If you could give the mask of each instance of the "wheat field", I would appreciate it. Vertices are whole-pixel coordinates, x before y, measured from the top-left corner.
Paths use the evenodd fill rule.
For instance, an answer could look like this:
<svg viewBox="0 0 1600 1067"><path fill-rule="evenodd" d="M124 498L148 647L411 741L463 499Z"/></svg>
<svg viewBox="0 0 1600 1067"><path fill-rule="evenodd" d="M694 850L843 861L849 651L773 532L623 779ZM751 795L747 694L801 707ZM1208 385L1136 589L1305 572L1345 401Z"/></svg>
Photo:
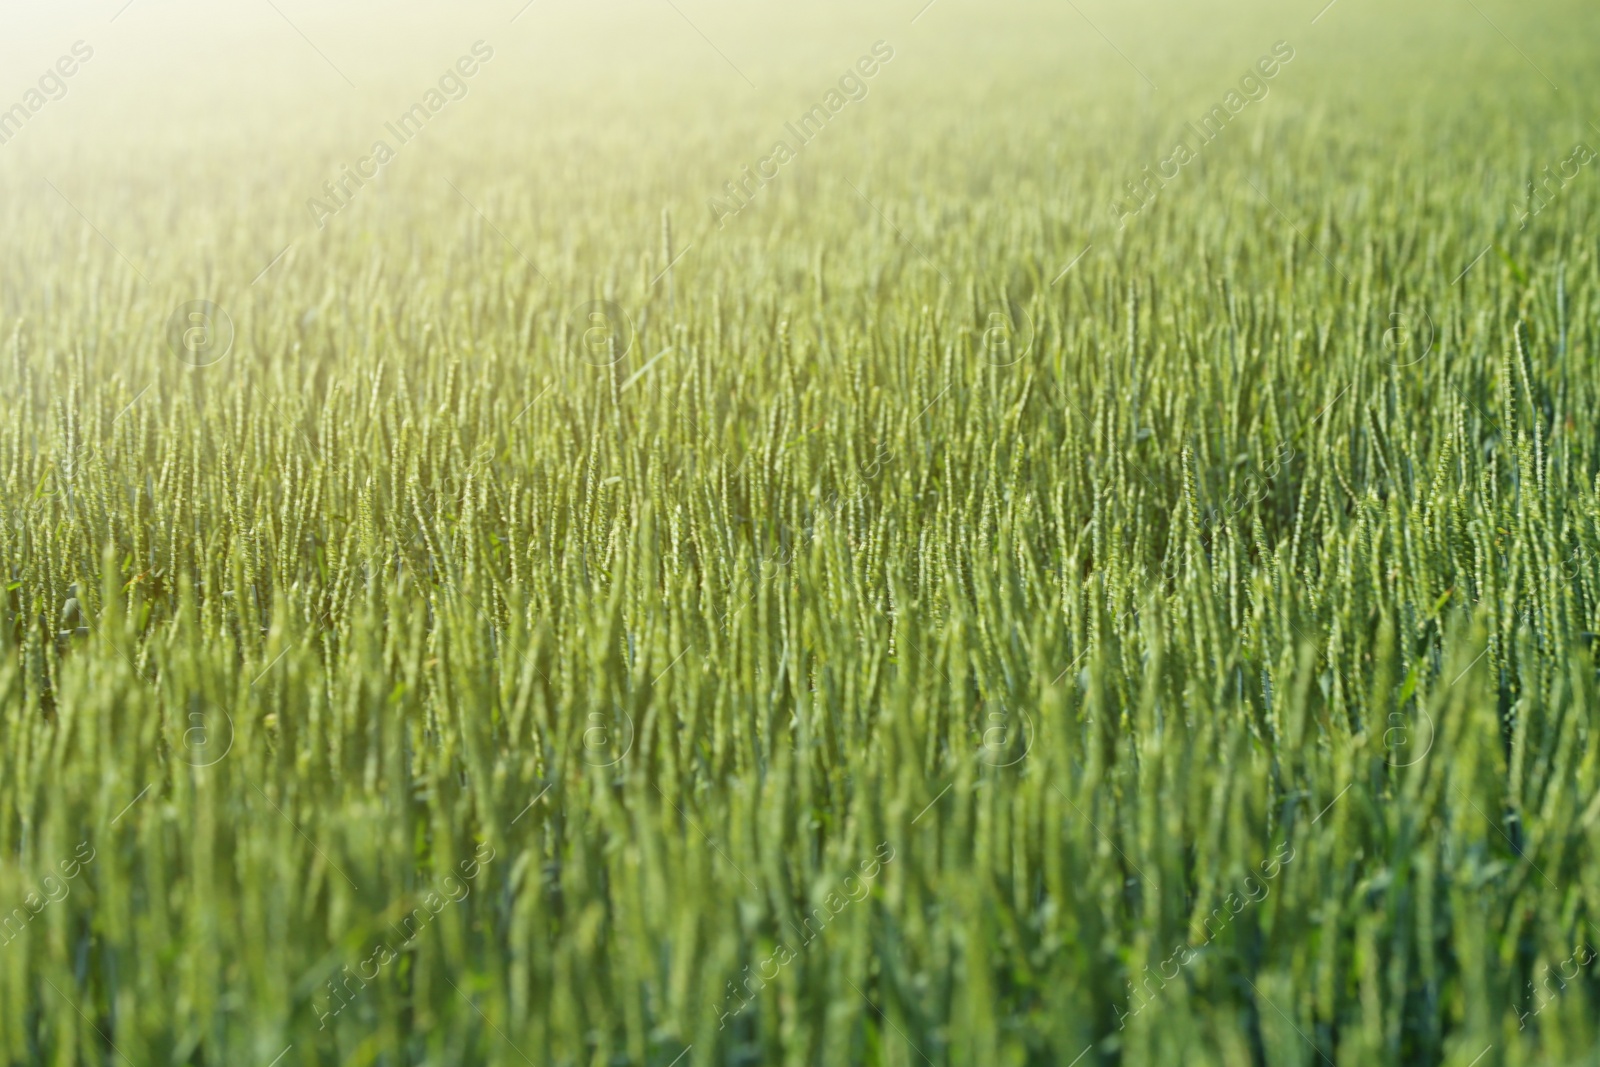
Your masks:
<svg viewBox="0 0 1600 1067"><path fill-rule="evenodd" d="M65 1065L1290 1065L1600 1063L1600 696L1592 641L1600 629L1600 121L1593 7L1563 2L1228 4L919 0L786 7L691 0L414 5L75 1L0 11L0 506L0 1062Z"/></svg>

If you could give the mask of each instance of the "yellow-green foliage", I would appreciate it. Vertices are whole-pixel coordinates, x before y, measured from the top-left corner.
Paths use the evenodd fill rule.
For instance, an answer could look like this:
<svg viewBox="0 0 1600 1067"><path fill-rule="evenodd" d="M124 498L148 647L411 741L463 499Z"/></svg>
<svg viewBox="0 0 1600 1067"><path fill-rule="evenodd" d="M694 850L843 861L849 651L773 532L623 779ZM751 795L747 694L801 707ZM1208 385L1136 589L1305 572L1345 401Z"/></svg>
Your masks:
<svg viewBox="0 0 1600 1067"><path fill-rule="evenodd" d="M1178 6L909 4L769 10L674 1L609 14L474 3L452 13L336 14L278 0L216 38L149 2L45 40L29 72L84 37L96 54L0 153L0 579L0 1061L17 1064L957 1064L1595 1063L1600 887L1600 700L1589 642L1600 627L1599 163L1570 161L1598 143L1593 8L1564 4ZM306 207L479 39L494 57L336 213ZM737 213L708 208L881 40L893 58ZM1294 59L1139 212L1111 209L1279 41ZM214 301L235 334L218 361L177 358L167 320L188 300ZM1525 183L1567 166L1534 213Z"/></svg>

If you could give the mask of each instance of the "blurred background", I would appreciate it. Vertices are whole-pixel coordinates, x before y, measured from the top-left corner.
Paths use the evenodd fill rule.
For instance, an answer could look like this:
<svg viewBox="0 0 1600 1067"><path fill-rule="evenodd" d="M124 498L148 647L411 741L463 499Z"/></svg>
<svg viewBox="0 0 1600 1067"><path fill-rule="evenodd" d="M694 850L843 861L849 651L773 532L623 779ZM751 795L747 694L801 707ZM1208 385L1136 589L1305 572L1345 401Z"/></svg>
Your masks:
<svg viewBox="0 0 1600 1067"><path fill-rule="evenodd" d="M828 175L914 189L928 207L1024 202L1080 226L1104 224L1109 196L1169 154L1173 138L1228 91L1275 42L1287 41L1296 55L1199 171L1325 142L1328 166L1399 125L1414 149L1407 170L1478 168L1504 194L1525 177L1516 173L1596 133L1572 82L1587 60L1596 11L1571 4L1511 4L1495 0L1380 5L1368 0L1230 4L911 0L796 5L669 0L592 4L542 0L393 5L254 0L218 5L157 0L77 0L0 6L0 107L18 104L78 41L94 54L0 149L0 218L11 232L45 225L60 237L50 256L81 249L93 262L115 250L152 282L209 271L216 284L245 284L289 242L399 240L433 212L452 218L514 200L515 241L534 259L571 255L574 268L604 272L631 247L654 249L661 211L671 211L682 244L712 224L706 200L770 152L774 140L880 40L895 58L760 199L801 201L809 213L855 209L850 191ZM363 155L478 40L494 57L361 194L331 230L317 231L307 202ZM43 247L28 241L28 272L3 267L5 312L15 314ZM1186 179L1189 194L1225 200L1228 188ZM735 243L764 225L742 216Z"/></svg>

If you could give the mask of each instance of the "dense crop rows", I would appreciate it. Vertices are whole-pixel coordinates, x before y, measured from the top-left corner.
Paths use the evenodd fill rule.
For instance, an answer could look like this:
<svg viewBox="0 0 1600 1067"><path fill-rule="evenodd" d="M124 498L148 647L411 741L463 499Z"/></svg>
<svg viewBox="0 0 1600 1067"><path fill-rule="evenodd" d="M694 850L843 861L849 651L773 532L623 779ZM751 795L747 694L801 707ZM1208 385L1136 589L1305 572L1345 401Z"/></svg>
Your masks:
<svg viewBox="0 0 1600 1067"><path fill-rule="evenodd" d="M1600 298L1594 162L1530 202L1522 184L1600 140L1581 109L1582 29L1541 53L1561 96L1469 8L1449 30L1402 17L1384 57L1439 39L1472 60L1472 87L1405 73L1406 103L1340 65L1375 16L1336 9L1240 27L1152 114L1132 73L1073 13L1029 14L1102 79L1055 70L1057 43L1017 40L953 91L940 66L978 17L940 7L836 38L730 133L670 94L630 117L639 69L592 91L590 116L527 130L485 96L514 63L506 41L439 125L318 230L298 204L370 138L364 124L193 192L177 141L61 178L73 149L18 143L2 200L0 498L0 1060L10 1063L976 1064L1594 1063L1600 899L1600 693L1589 643L1600 627ZM881 37L896 49L866 93L721 228L704 204ZM1225 134L1120 230L1108 206L1276 40L1294 34L1295 58ZM236 334L216 363L169 344L168 316L190 299L215 300ZM1172 73L1178 50L1143 41L1140 64ZM198 215L209 236L195 249L162 232ZM416 66L418 91L473 40ZM1494 10L1499 28L1534 41L1540 24Z"/></svg>

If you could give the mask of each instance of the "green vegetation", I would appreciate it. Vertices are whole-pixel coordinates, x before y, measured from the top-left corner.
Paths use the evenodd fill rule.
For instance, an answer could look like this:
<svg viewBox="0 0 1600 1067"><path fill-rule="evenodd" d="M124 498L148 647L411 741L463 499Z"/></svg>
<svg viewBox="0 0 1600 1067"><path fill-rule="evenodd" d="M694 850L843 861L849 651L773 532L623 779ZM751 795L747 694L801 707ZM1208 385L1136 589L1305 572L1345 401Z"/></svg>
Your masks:
<svg viewBox="0 0 1600 1067"><path fill-rule="evenodd" d="M1596 14L1575 5L1434 12L1252 8L1247 19L1173 7L1156 35L1113 7L1084 8L1125 59L1070 8L1018 7L1005 22L948 0L920 14L840 12L802 32L710 6L687 8L726 62L672 12L606 45L607 68L543 68L517 57L584 26L497 11L401 60L342 58L337 28L306 26L364 88L344 116L270 125L313 88L218 96L151 127L125 128L109 86L132 44L104 33L72 93L1 150L0 375L0 1061L16 1064L950 1064L1593 1064L1600 1039L1600 693L1590 641L1600 629L1600 177L1593 162ZM481 36L496 59L360 193L313 225L303 203ZM705 206L879 39L895 58L737 213ZM1111 207L1279 39L1295 59L1139 212ZM231 348L198 358L181 343L220 342L223 318L168 321L185 301L213 300L233 324ZM306 86L347 92L308 50ZM93 165L82 166L78 124L99 123ZM1524 183L1566 166L1535 209Z"/></svg>

